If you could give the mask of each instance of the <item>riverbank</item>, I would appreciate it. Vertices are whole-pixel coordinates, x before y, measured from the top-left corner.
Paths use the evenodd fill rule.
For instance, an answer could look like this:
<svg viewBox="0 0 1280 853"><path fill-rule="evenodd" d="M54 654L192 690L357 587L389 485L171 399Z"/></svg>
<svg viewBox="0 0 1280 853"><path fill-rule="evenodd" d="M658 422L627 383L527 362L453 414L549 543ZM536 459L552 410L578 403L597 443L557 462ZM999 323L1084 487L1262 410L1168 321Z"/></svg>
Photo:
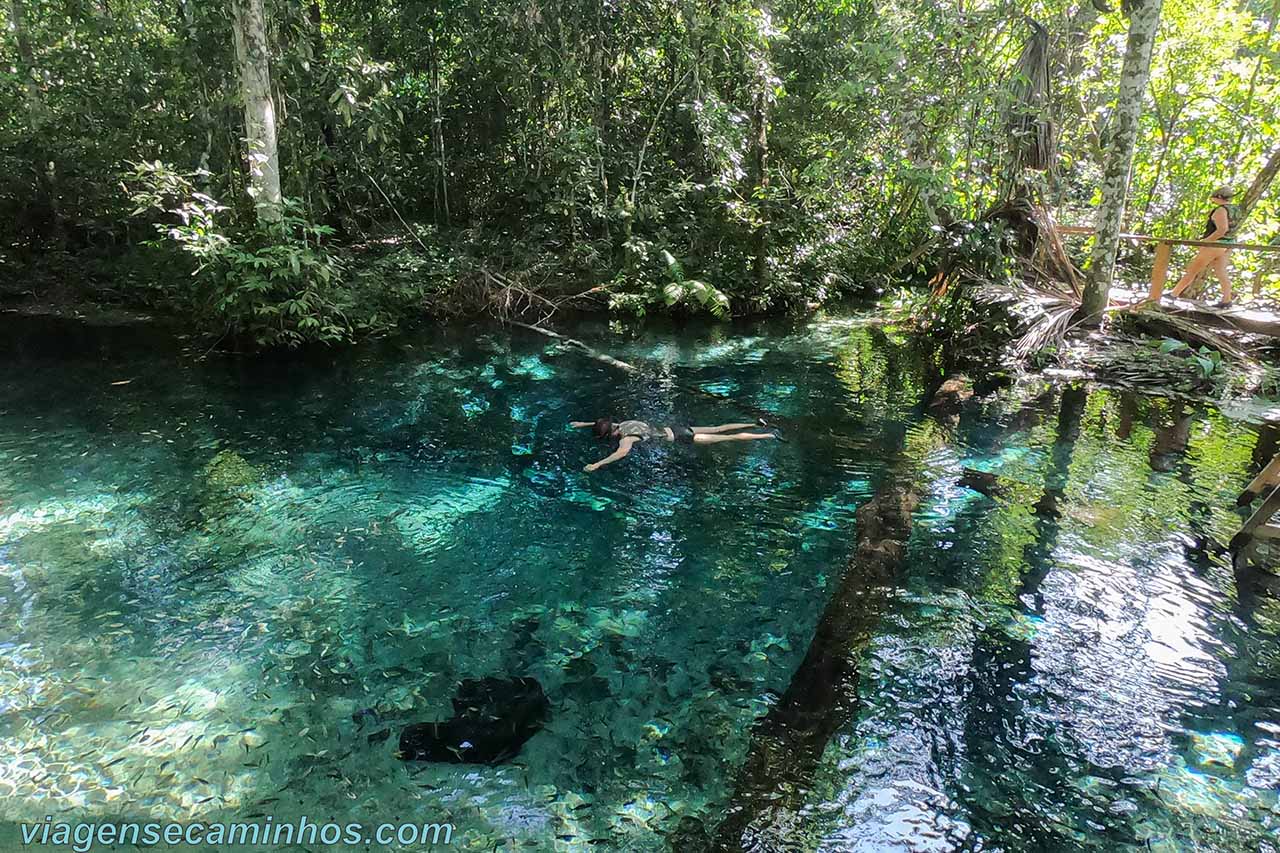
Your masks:
<svg viewBox="0 0 1280 853"><path fill-rule="evenodd" d="M884 325L889 333L905 335L924 358L935 360L939 370L968 372L985 388L1042 378L1055 383L1086 381L1106 387L1218 408L1230 416L1254 423L1280 423L1280 369L1260 360L1243 365L1172 339L1136 335L1121 329L1072 337L1050 354L1024 363L990 348L958 360L947 356L944 346L924 332L896 328L883 305L869 306L857 300L845 300L828 308L810 310L782 322L800 324L848 318ZM105 353L153 349L191 360L248 353L231 342L193 334L180 317L160 312L145 312L113 305L55 304L34 301L0 309L1 353L102 349ZM595 331L587 345L608 356L612 350L644 329L721 328L731 336L751 327L760 318L742 317L716 322L695 318L661 317L603 322L608 314L565 305L542 325L551 331L585 324ZM421 316L378 337L388 346L412 337L420 326L478 328L504 325L502 320L478 312L471 315ZM343 347L312 345L295 352L259 353L257 359L332 361Z"/></svg>

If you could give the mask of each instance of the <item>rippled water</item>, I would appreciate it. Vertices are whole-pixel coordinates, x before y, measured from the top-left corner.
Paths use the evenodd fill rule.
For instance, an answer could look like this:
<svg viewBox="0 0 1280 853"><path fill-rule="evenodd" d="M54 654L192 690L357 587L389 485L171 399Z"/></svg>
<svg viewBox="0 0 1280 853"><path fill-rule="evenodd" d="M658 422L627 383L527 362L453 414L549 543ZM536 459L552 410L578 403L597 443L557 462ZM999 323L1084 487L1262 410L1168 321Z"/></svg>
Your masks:
<svg viewBox="0 0 1280 853"><path fill-rule="evenodd" d="M60 819L453 821L463 850L738 850L744 836L771 850L1273 849L1280 845L1280 593L1262 574L1236 575L1193 543L1231 538L1240 518L1228 508L1276 437L1199 408L1102 390L1025 387L985 398L949 425L921 414L931 374L909 343L853 318L621 334L587 326L574 333L645 369L630 377L532 334L480 327L444 329L316 362L199 361L121 334L96 342L10 342L0 377L0 820ZM402 763L394 754L404 724L446 718L459 680L517 674L537 678L553 706L550 720L513 761L493 767ZM650 446L591 476L580 469L604 450L565 422L610 414L706 425L772 413L790 440L718 447ZM872 585L859 573L856 509L892 485L918 498L903 561ZM988 497L958 482L966 467L998 474L1002 492ZM843 669L819 666L832 648Z"/></svg>

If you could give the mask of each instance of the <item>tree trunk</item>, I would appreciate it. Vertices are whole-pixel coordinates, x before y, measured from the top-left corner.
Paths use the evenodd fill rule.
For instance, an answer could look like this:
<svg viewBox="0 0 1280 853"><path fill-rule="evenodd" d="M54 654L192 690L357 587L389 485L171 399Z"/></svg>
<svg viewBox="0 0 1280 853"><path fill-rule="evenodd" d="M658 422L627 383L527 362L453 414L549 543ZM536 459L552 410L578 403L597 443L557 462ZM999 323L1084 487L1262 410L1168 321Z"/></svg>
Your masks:
<svg viewBox="0 0 1280 853"><path fill-rule="evenodd" d="M1280 168L1280 145L1271 154L1269 158L1244 194L1239 205L1237 218L1233 224L1229 236L1234 237L1235 233L1246 220L1252 210L1266 193Z"/></svg>
<svg viewBox="0 0 1280 853"><path fill-rule="evenodd" d="M43 127L45 116L45 107L38 80L33 51L26 28L23 6L23 0L11 0L11 25L17 44L18 56L20 65L19 72L24 82L24 91L30 128L33 136L37 136Z"/></svg>
<svg viewBox="0 0 1280 853"><path fill-rule="evenodd" d="M187 45L186 55L192 75L199 81L201 93L199 104L199 122L204 131L205 139L198 166L199 175L197 181L202 188L207 186L210 177L215 128L210 106L211 102L204 76L204 69L196 58L200 53L199 38L200 34L195 17L194 0L179 0L179 9L181 17L181 25L186 35Z"/></svg>
<svg viewBox="0 0 1280 853"><path fill-rule="evenodd" d="M751 52L750 58L754 65L756 81L752 114L752 136L751 177L757 222L753 234L753 278L759 294L763 294L769 283L768 266L768 222L766 198L769 184L768 165L768 111L771 75L767 36L762 32L759 37L762 43Z"/></svg>
<svg viewBox="0 0 1280 853"><path fill-rule="evenodd" d="M343 221L337 212L340 199L341 187L336 165L336 133L331 109L321 109L320 129L325 155L323 165L323 190L325 205L324 215L327 223L341 234L345 232ZM313 68L318 69L319 74L312 76L329 83L329 59L324 34L324 14L319 0L311 0L308 10Z"/></svg>
<svg viewBox="0 0 1280 853"><path fill-rule="evenodd" d="M1159 24L1162 0L1129 0L1130 25L1119 90L1115 119L1115 131L1109 148L1102 186L1102 199L1097 212L1094 246L1081 304L1075 319L1083 325L1096 327L1107 304L1126 205L1132 161L1149 73L1152 51Z"/></svg>
<svg viewBox="0 0 1280 853"><path fill-rule="evenodd" d="M31 164L43 198L29 199L28 208L22 215L33 221L47 222L48 234L61 244L65 236L59 200L58 173L55 163L41 136L49 118L40 83L41 73L37 66L24 15L23 0L11 0L11 26L17 42L19 73L24 82L24 91L31 137Z"/></svg>
<svg viewBox="0 0 1280 853"><path fill-rule="evenodd" d="M448 227L451 223L447 158L444 134L444 121L442 102L439 44L436 30L440 23L438 15L433 17L430 39L430 74L434 114L432 122L439 181L439 193L444 216L444 224Z"/></svg>
<svg viewBox="0 0 1280 853"><path fill-rule="evenodd" d="M246 142L250 179L250 194L254 200L259 219L264 222L278 222L281 217L281 196L275 108L271 88L268 44L264 0L233 0L234 26L234 44L244 103Z"/></svg>
<svg viewBox="0 0 1280 853"><path fill-rule="evenodd" d="M604 238L611 239L610 218L615 205L610 193L610 182L605 150L606 140L611 140L610 119L612 111L611 77L612 73L611 58L613 54L611 33L613 24L611 20L607 31L604 17L607 11L604 3L596 4L596 28L592 50L591 67L595 70L596 100L594 113L595 129L595 145L598 161L598 176L601 193L601 207L605 212L602 222Z"/></svg>

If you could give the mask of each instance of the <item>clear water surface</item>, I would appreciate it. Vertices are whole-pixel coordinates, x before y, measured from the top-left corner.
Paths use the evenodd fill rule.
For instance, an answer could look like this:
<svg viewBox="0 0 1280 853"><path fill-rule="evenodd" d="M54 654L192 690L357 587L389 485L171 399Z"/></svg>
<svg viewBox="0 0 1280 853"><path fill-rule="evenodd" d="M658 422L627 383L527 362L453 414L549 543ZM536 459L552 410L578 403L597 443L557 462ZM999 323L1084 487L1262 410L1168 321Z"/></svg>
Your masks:
<svg viewBox="0 0 1280 853"><path fill-rule="evenodd" d="M920 414L929 374L908 342L853 316L620 334L588 325L573 331L645 370L630 377L536 335L481 326L441 329L318 361L198 361L123 333L92 341L10 336L0 372L0 821L73 820L222 820L453 821L459 850L733 850L724 815L770 824L761 850L1273 850L1280 846L1280 594L1260 576L1241 576L1193 547L1204 536L1227 540L1240 520L1229 508L1257 461L1275 452L1275 435L1194 406L1098 389L1033 388L989 397L948 427ZM457 682L491 675L536 677L552 702L552 718L513 761L495 767L401 763L395 735L408 722L446 718ZM904 561L879 594L853 597L869 633L816 632L858 549L856 509L893 481L919 496ZM791 440L706 448L643 446L630 459L590 476L580 470L603 450L566 421L611 414L701 425L748 419L773 412ZM838 708L818 696L805 711L831 730L807 759L789 732L764 724L814 642L843 643L855 665ZM767 809L750 795L749 755L771 748L782 755ZM964 467L997 473L1004 489L992 498L959 483Z"/></svg>

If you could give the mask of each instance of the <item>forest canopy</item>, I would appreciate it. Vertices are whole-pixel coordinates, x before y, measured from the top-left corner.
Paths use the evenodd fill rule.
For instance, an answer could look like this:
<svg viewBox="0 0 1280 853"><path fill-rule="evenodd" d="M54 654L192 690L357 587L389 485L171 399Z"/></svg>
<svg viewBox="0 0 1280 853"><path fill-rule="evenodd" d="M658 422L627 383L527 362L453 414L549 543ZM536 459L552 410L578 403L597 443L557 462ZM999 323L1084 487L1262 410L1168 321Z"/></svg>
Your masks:
<svg viewBox="0 0 1280 853"><path fill-rule="evenodd" d="M937 0L736 2L732 0L450 0L390 2L343 0L3 0L0 75L0 276L6 293L163 306L211 332L233 331L269 345L344 340L384 330L425 311L463 310L496 289L521 308L588 302L631 314L665 310L726 314L785 310L901 280L926 280L937 257L921 248L943 233L953 251L983 253L999 242L982 223L996 204L1022 192L1045 204L1061 222L1091 225L1113 136L1131 3ZM1197 238L1215 186L1251 186L1279 154L1277 0L1164 0L1138 127L1123 221L1127 231ZM1237 236L1264 243L1280 237L1280 198L1264 194ZM1240 257L1239 275L1264 276L1262 260ZM1140 253L1121 262L1150 265Z"/></svg>

